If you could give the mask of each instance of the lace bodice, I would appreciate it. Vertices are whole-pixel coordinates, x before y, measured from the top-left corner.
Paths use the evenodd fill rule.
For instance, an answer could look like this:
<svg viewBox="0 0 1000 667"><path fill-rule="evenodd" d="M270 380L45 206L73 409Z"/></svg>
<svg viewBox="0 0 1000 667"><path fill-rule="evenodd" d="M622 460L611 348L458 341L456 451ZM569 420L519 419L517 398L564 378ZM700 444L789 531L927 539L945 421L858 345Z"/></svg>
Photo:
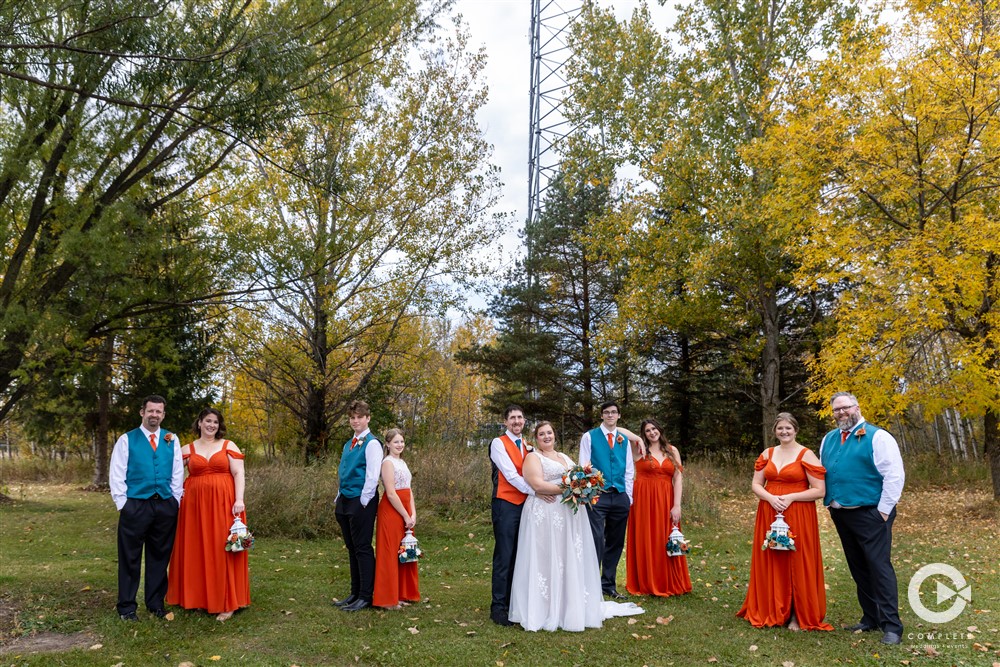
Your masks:
<svg viewBox="0 0 1000 667"><path fill-rule="evenodd" d="M563 453L559 454L563 462L562 464L539 453L538 456L541 461L544 481L557 484L561 482L562 476L566 470L573 466L573 461Z"/></svg>
<svg viewBox="0 0 1000 667"><path fill-rule="evenodd" d="M407 489L411 488L412 476L404 459L387 456L385 460L389 460L393 464L394 474L394 483L395 489Z"/></svg>

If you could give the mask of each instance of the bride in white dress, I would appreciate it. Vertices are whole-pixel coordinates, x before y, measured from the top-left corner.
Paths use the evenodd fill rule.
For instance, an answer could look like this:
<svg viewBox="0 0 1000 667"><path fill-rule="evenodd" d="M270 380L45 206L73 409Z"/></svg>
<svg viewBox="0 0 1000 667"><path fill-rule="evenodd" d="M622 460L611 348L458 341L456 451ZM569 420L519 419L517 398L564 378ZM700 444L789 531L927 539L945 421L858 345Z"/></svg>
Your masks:
<svg viewBox="0 0 1000 667"><path fill-rule="evenodd" d="M583 631L586 627L600 628L604 618L642 613L642 609L631 603L620 604L603 601L599 567L588 517L584 509L574 513L571 507L560 502L558 497L562 490L559 486L563 473L574 465L573 460L555 450L555 434L551 423L543 421L536 426L534 433L535 449L525 457L522 471L524 479L537 493L527 498L522 512L512 584L509 619L529 631L546 630Z"/></svg>

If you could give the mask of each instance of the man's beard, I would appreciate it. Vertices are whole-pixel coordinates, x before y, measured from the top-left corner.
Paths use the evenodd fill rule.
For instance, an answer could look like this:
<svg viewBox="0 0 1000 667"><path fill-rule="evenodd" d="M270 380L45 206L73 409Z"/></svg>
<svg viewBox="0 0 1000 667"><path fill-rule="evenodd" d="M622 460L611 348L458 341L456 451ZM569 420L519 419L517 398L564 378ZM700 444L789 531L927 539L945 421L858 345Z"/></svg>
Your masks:
<svg viewBox="0 0 1000 667"><path fill-rule="evenodd" d="M842 430L851 430L856 424L860 422L861 418L859 413L853 413L842 418L837 421L838 427Z"/></svg>

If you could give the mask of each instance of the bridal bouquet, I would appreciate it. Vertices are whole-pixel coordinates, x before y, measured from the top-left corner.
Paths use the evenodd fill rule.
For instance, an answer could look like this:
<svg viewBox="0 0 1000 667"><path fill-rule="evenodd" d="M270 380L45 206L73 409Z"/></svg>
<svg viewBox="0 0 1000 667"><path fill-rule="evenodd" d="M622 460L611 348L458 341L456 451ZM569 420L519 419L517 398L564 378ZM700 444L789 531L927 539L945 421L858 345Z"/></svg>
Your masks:
<svg viewBox="0 0 1000 667"><path fill-rule="evenodd" d="M581 505L596 504L600 495L605 489L605 482L602 472L589 465L583 466L578 465L564 472L560 486L563 488L561 502L572 506L575 514Z"/></svg>

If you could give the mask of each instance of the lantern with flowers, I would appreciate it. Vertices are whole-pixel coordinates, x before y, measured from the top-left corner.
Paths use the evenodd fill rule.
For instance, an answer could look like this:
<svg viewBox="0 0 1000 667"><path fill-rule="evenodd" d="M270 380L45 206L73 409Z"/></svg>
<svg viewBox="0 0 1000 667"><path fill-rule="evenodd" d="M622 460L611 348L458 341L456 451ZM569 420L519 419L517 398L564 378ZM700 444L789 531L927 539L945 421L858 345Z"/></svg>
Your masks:
<svg viewBox="0 0 1000 667"><path fill-rule="evenodd" d="M241 552L250 549L254 542L254 538L252 534L239 516L235 516L225 546L225 550L229 552Z"/></svg>
<svg viewBox="0 0 1000 667"><path fill-rule="evenodd" d="M412 529L407 529L399 547L398 557L399 563L403 564L416 562L424 555L419 546L417 539L413 536Z"/></svg>
<svg viewBox="0 0 1000 667"><path fill-rule="evenodd" d="M680 530L678 525L674 525L672 530L668 537L666 545L666 549L668 556L674 557L679 556L686 555L690 548L690 543L684 536Z"/></svg>
<svg viewBox="0 0 1000 667"><path fill-rule="evenodd" d="M795 551L795 546L794 535L791 531L790 527L785 521L782 513L778 513L767 534L762 545L762 550L770 549L780 551Z"/></svg>

